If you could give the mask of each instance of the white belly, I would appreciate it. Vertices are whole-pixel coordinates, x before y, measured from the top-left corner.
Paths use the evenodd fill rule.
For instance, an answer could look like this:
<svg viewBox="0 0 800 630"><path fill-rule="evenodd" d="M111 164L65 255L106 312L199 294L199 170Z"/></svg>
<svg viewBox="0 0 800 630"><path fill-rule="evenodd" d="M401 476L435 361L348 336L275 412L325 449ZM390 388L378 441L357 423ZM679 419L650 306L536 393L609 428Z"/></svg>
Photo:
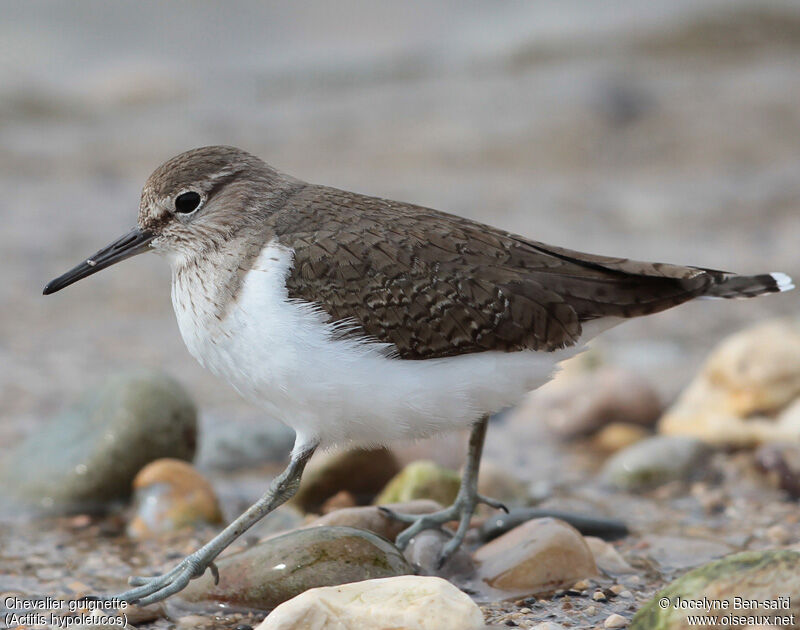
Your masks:
<svg viewBox="0 0 800 630"><path fill-rule="evenodd" d="M515 404L524 394L549 380L556 363L581 351L576 347L556 352L484 352L449 358L413 361L391 358L382 344L333 337L334 328L312 304L289 300L284 280L292 262L292 252L274 243L265 248L245 278L235 304L220 321L198 302L200 293L189 281L173 282L173 301L181 333L190 352L203 365L232 384L239 392L297 431L300 439L319 440L322 446L339 443L380 444L398 439L423 437L441 431L470 425L484 415Z"/></svg>

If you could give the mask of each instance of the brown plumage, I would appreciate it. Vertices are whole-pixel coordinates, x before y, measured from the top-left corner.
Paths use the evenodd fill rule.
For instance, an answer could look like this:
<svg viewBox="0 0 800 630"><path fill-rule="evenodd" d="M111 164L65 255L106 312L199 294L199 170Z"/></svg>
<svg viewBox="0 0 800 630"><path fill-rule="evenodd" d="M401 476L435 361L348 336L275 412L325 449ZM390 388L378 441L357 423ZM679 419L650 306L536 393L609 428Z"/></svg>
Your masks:
<svg viewBox="0 0 800 630"><path fill-rule="evenodd" d="M274 238L294 251L294 264L286 281L290 297L316 304L336 322L342 322L350 331L391 345L402 359L428 359L484 351L553 350L574 344L580 338L583 322L605 317L629 318L658 312L703 295L742 297L780 290L771 275L744 277L719 271L585 254L544 244L464 218L415 205L305 183L278 172L254 156L232 147L204 147L174 157L155 171L144 188L139 226L155 231L168 230L173 243L185 238L196 253L198 239L207 239L209 247L218 250L250 248L245 260L254 261L262 246ZM190 228L172 220L172 197L184 182L189 182L206 196L205 202L218 201L224 206L253 211L201 214ZM235 301L238 285L248 270L247 262L216 282L222 292L220 303ZM214 200L219 193L227 196L226 200ZM163 203L163 213L152 212Z"/></svg>
<svg viewBox="0 0 800 630"><path fill-rule="evenodd" d="M513 351L527 349L551 351L577 342L583 322L609 316L626 318L655 313L716 290L730 281L731 275L719 271L590 255L550 246L470 220L410 204L375 198L325 187L306 186L288 199L285 205L267 220L279 241L295 251L295 264L287 281L290 297L317 303L334 320L351 322L368 336L393 345L402 359L424 359L491 350ZM778 289L770 275L746 280L742 285L761 292Z"/></svg>

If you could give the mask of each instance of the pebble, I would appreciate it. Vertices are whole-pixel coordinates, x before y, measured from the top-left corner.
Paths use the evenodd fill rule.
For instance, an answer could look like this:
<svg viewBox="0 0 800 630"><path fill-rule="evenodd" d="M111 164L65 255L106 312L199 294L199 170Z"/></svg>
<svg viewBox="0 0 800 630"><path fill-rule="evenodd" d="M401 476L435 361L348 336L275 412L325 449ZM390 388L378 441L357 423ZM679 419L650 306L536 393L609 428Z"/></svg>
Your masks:
<svg viewBox="0 0 800 630"><path fill-rule="evenodd" d="M342 490L326 500L321 506L320 510L323 515L345 508L355 507L357 505L355 497L349 492L345 490Z"/></svg>
<svg viewBox="0 0 800 630"><path fill-rule="evenodd" d="M434 462L438 465L455 471L462 467L467 457L469 430L458 430L456 431L449 431L420 440L416 440L406 443L400 442L393 444L393 451L402 467L419 460L429 460Z"/></svg>
<svg viewBox="0 0 800 630"><path fill-rule="evenodd" d="M636 571L628 564L613 545L597 537L587 535L584 539L592 552L598 567L604 573L612 576L630 574Z"/></svg>
<svg viewBox="0 0 800 630"><path fill-rule="evenodd" d="M593 593L592 598L595 601L606 601L607 599L606 595L604 594L602 590L598 590Z"/></svg>
<svg viewBox="0 0 800 630"><path fill-rule="evenodd" d="M134 538L145 538L203 524L218 524L222 522L222 516L217 498L210 483L189 464L181 460L165 458L150 463L141 470L133 481L134 495L134 514L127 528L128 535Z"/></svg>
<svg viewBox="0 0 800 630"><path fill-rule="evenodd" d="M410 542L404 553L405 557L414 568L418 574L431 575L453 580L470 576L475 573L475 566L469 553L465 550L463 545L456 550L442 567L438 567L439 558L444 547L452 537L439 530L426 530L416 535Z"/></svg>
<svg viewBox="0 0 800 630"><path fill-rule="evenodd" d="M243 418L229 416L233 414L223 409L204 412L200 419L200 441L195 464L200 470L215 470L232 471L263 466L264 463L285 461L292 448L295 435L291 428L275 420L269 420L258 414Z"/></svg>
<svg viewBox="0 0 800 630"><path fill-rule="evenodd" d="M651 431L640 425L616 422L608 425L599 431L594 437L592 442L597 449L611 453L618 451L644 439L651 435Z"/></svg>
<svg viewBox="0 0 800 630"><path fill-rule="evenodd" d="M652 385L637 374L615 368L602 366L594 370L585 370L576 374L564 373L530 395L519 409L514 412L508 422L513 425L545 424L553 432L564 439L582 438L593 434L611 423L632 424L647 427L655 424L662 412L662 405Z"/></svg>
<svg viewBox="0 0 800 630"><path fill-rule="evenodd" d="M484 626L483 616L479 608L467 595L445 580L435 577L403 576L381 579L375 579L309 590L277 607L256 630L306 630L310 628L345 630L374 630L380 628L393 628L405 630L482 630Z"/></svg>
<svg viewBox="0 0 800 630"><path fill-rule="evenodd" d="M146 370L129 370L111 376L98 385L89 389L75 405L35 432L21 444L6 451L0 479L0 486L11 491L17 499L52 513L98 512L106 510L110 503L129 497L134 476L148 463L159 458L169 457L190 461L195 453L197 426L195 406L182 386L164 373Z"/></svg>
<svg viewBox="0 0 800 630"><path fill-rule="evenodd" d="M678 629L688 628L687 615L695 614L695 611L670 606L663 608L663 601L676 602L677 598L694 600L727 601L727 609L715 608L702 614L718 618L710 623L709 627L723 626L719 618L735 611L733 598L777 602L779 597L786 598L786 606L776 610L757 608L740 611L749 615L762 614L775 614L800 618L800 552L788 550L764 550L760 551L748 551L730 555L696 568L674 581L659 592L637 612L633 619L633 627L637 630L646 630L651 628Z"/></svg>
<svg viewBox="0 0 800 630"><path fill-rule="evenodd" d="M624 628L629 624L629 620L621 615L615 613L608 616L604 622L604 628Z"/></svg>
<svg viewBox="0 0 800 630"><path fill-rule="evenodd" d="M694 380L660 421L659 430L664 434L693 436L715 445L726 447L750 447L769 442L797 442L800 414L781 415L800 395L800 320L773 320L747 329L725 339L713 352Z"/></svg>
<svg viewBox="0 0 800 630"><path fill-rule="evenodd" d="M568 587L581 579L597 575L597 567L590 549L578 531L565 522L550 518L530 520L481 547L472 556L479 564L477 576L493 588L518 596L545 593Z"/></svg>
<svg viewBox="0 0 800 630"><path fill-rule="evenodd" d="M686 436L665 436L661 435L645 439L613 455L604 465L602 475L606 482L617 488L630 491L644 490L675 481L687 481L701 469L708 458L710 448L700 440Z"/></svg>
<svg viewBox="0 0 800 630"><path fill-rule="evenodd" d="M626 525L619 520L600 517L587 516L565 511L539 508L514 508L507 514L497 513L488 518L479 529L479 536L484 542L488 542L527 521L538 518L555 518L568 523L577 529L581 534L600 537L611 540L615 540L627 536L629 531Z"/></svg>
<svg viewBox="0 0 800 630"><path fill-rule="evenodd" d="M768 540L773 543L779 545L787 545L791 540L791 535L787 528L779 524L768 527L765 533Z"/></svg>
<svg viewBox="0 0 800 630"><path fill-rule="evenodd" d="M418 499L428 499L436 501L445 506L450 506L454 501L460 488L460 477L456 472L441 467L431 461L422 460L409 464L390 481L375 500L375 505L383 505L395 503L407 502Z"/></svg>
<svg viewBox="0 0 800 630"><path fill-rule="evenodd" d="M800 498L800 445L792 444L769 444L761 447L755 452L755 460L760 470L767 474L773 485L784 491L793 499Z"/></svg>
<svg viewBox="0 0 800 630"><path fill-rule="evenodd" d="M481 461L478 482L478 491L483 495L499 501L509 508L530 505L531 499L527 484L505 469L490 460ZM492 514L496 513L494 509L483 506L488 508Z"/></svg>
<svg viewBox="0 0 800 630"><path fill-rule="evenodd" d="M692 568L729 554L734 550L731 546L720 540L710 540L701 538L648 534L643 536L641 541L647 551L647 555L664 571Z"/></svg>
<svg viewBox="0 0 800 630"><path fill-rule="evenodd" d="M299 488L291 502L307 512L320 513L322 506L326 500L343 490L349 492L360 505L368 504L400 470L400 465L392 452L384 448L374 449L352 449L324 452L311 459L305 471Z"/></svg>
<svg viewBox="0 0 800 630"><path fill-rule="evenodd" d="M563 625L553 622L544 622L533 626L532 630L566 630Z"/></svg>
<svg viewBox="0 0 800 630"><path fill-rule="evenodd" d="M376 506L363 506L336 510L320 517L308 523L306 527L325 526L346 526L367 530L393 541L401 531L409 525L389 517ZM383 506L398 513L417 514L431 513L442 509L441 504L426 498L404 503L390 504Z"/></svg>
<svg viewBox="0 0 800 630"><path fill-rule="evenodd" d="M398 549L388 541L370 532L348 527L314 527L295 531L268 539L241 552L226 555L217 561L220 579L216 586L210 571L192 582L178 597L189 602L213 601L260 610L269 610L309 589L383 577L411 574L413 570Z"/></svg>

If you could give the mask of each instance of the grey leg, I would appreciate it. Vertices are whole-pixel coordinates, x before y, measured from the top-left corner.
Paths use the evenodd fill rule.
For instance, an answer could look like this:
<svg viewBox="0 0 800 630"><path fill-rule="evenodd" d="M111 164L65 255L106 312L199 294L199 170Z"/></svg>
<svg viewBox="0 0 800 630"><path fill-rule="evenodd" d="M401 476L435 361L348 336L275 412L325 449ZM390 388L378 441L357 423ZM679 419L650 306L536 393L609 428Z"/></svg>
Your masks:
<svg viewBox="0 0 800 630"><path fill-rule="evenodd" d="M443 565L462 543L477 505L483 503L495 508L508 512L507 508L501 503L493 499L480 495L477 491L478 473L489 417L485 417L474 425L470 436L468 454L459 492L453 505L438 512L422 515L399 514L385 508L381 508L389 517L412 524L398 535L396 543L399 548L404 549L415 535L426 529L438 528L450 521L458 521L459 525L453 537L445 546L439 559L439 566Z"/></svg>
<svg viewBox="0 0 800 630"><path fill-rule="evenodd" d="M207 568L211 569L216 581L219 573L213 561L229 545L264 516L282 504L294 495L300 483L301 476L306 464L316 449L317 444L296 444L288 467L270 483L269 490L254 504L208 543L184 559L170 571L160 576L130 578L129 583L136 587L117 596L119 600L146 605L160 601L181 590L193 579L201 576Z"/></svg>

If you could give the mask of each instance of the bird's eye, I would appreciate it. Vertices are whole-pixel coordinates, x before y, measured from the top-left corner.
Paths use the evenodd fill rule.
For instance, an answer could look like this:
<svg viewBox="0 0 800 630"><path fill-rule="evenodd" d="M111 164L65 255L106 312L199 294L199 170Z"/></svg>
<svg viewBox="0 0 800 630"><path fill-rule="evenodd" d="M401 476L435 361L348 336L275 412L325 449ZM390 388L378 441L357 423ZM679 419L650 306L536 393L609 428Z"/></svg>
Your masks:
<svg viewBox="0 0 800 630"><path fill-rule="evenodd" d="M198 207L201 201L201 197L199 193L193 191L189 191L178 195L175 199L175 210L179 213L186 214L194 212Z"/></svg>

